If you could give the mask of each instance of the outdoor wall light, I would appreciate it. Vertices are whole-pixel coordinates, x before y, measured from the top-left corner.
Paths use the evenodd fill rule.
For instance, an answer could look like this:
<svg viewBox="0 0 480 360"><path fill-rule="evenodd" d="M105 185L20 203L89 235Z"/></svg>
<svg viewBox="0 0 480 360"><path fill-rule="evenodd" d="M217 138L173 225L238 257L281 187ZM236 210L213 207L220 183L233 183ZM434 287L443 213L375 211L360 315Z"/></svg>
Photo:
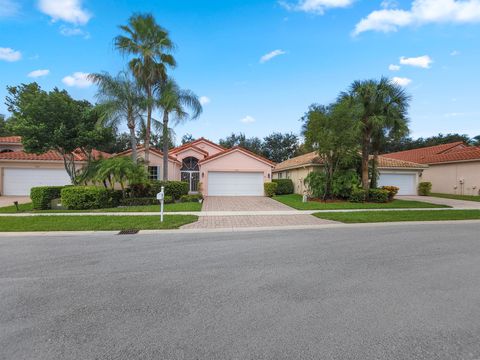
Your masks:
<svg viewBox="0 0 480 360"><path fill-rule="evenodd" d="M204 172L202 172L201 175L202 178L204 178Z"/></svg>

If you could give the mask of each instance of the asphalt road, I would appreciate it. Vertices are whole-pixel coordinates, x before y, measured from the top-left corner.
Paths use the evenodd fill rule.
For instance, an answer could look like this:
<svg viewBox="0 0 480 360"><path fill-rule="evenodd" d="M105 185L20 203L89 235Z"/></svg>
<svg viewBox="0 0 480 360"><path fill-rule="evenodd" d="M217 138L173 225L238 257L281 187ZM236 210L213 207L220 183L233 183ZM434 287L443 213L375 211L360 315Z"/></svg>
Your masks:
<svg viewBox="0 0 480 360"><path fill-rule="evenodd" d="M389 227L360 227L316 230L271 232L121 236L22 237L0 238L0 359L16 360L25 359L209 359L480 359L480 228L478 224L436 225L397 225Z"/></svg>

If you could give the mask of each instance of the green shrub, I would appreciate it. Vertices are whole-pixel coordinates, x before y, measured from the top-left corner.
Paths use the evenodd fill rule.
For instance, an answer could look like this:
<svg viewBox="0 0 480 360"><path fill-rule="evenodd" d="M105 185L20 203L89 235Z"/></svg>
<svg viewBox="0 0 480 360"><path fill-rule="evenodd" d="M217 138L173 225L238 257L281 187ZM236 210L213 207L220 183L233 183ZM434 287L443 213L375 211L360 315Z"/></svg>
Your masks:
<svg viewBox="0 0 480 360"><path fill-rule="evenodd" d="M347 199L351 196L352 191L360 186L360 178L355 170L341 170L336 173L333 178L332 185L332 191L333 195L337 198Z"/></svg>
<svg viewBox="0 0 480 360"><path fill-rule="evenodd" d="M273 197L275 195L277 188L278 184L274 182L265 182L264 184L264 188L265 196L269 197Z"/></svg>
<svg viewBox="0 0 480 360"><path fill-rule="evenodd" d="M351 202L359 203L364 202L366 201L367 195L366 191L362 189L353 189L350 195L349 200Z"/></svg>
<svg viewBox="0 0 480 360"><path fill-rule="evenodd" d="M420 182L418 186L418 194L422 196L428 196L431 194L432 184L431 182Z"/></svg>
<svg viewBox="0 0 480 360"><path fill-rule="evenodd" d="M122 200L120 204L123 206L141 206L158 205L161 203L155 198L149 197L145 197L147 198L126 198ZM165 196L164 201L165 204L173 203L173 200L171 196Z"/></svg>
<svg viewBox="0 0 480 360"><path fill-rule="evenodd" d="M201 194L193 194L191 195L182 195L180 198L180 202L200 202L200 200L203 200L203 195Z"/></svg>
<svg viewBox="0 0 480 360"><path fill-rule="evenodd" d="M60 197L61 190L65 187L63 186L44 186L40 187L32 187L30 193L30 197L32 201L33 209L38 210L46 210L51 208L51 201Z"/></svg>
<svg viewBox="0 0 480 360"><path fill-rule="evenodd" d="M119 206L124 197L124 191L120 190L109 190L111 189L107 190L109 192L110 200L110 205L113 207Z"/></svg>
<svg viewBox="0 0 480 360"><path fill-rule="evenodd" d="M323 198L326 190L325 187L326 181L326 177L324 173L317 171L313 171L308 174L304 181L308 191L309 195L313 198Z"/></svg>
<svg viewBox="0 0 480 360"><path fill-rule="evenodd" d="M293 194L294 192L294 185L292 180L290 179L273 179L272 182L277 183L277 186L276 195L282 195Z"/></svg>
<svg viewBox="0 0 480 360"><path fill-rule="evenodd" d="M188 195L189 189L189 185L187 182L177 181L159 181L155 180L150 182L150 196L156 197L157 193L161 192L161 187L164 186L165 188L165 195L172 196L174 200L180 199L182 195Z"/></svg>
<svg viewBox="0 0 480 360"><path fill-rule="evenodd" d="M378 203L387 203L389 200L389 191L381 189L370 189L368 193L368 200L369 202Z"/></svg>
<svg viewBox="0 0 480 360"><path fill-rule="evenodd" d="M105 188L92 186L74 186L70 187L66 187L61 190L61 201L63 206L71 210L80 210L93 209L106 208L115 206L115 201L114 197L116 197L112 191Z"/></svg>
<svg viewBox="0 0 480 360"><path fill-rule="evenodd" d="M384 190L388 191L388 201L393 201L394 198L397 194L399 190L399 188L394 186L382 186L381 189Z"/></svg>

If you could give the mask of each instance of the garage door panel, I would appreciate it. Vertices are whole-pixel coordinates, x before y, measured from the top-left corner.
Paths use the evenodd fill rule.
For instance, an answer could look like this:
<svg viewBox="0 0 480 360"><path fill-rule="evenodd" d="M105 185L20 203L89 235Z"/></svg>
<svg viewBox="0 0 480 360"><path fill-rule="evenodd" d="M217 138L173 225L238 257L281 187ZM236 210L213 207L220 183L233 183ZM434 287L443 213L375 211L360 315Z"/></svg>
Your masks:
<svg viewBox="0 0 480 360"><path fill-rule="evenodd" d="M398 195L416 195L416 174L393 174L383 173L385 174L380 174L378 184L380 186L395 186L399 188Z"/></svg>
<svg viewBox="0 0 480 360"><path fill-rule="evenodd" d="M208 196L263 196L263 173L257 172L208 172Z"/></svg>
<svg viewBox="0 0 480 360"><path fill-rule="evenodd" d="M69 176L64 169L49 169L27 168L6 168L4 171L3 183L4 195L29 195L31 187L42 186L58 186L67 185L71 183Z"/></svg>

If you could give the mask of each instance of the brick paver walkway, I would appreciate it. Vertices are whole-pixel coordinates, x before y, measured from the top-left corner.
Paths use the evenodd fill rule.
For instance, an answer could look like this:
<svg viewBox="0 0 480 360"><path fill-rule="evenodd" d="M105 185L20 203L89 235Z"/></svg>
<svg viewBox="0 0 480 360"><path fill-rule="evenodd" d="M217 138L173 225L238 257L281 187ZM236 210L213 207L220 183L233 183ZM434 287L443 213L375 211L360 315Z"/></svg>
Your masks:
<svg viewBox="0 0 480 360"><path fill-rule="evenodd" d="M267 197L239 197L220 196L216 197L206 197L201 211L269 211L294 210L288 206Z"/></svg>
<svg viewBox="0 0 480 360"><path fill-rule="evenodd" d="M198 222L197 222L183 226L182 229L206 229L235 228L258 227L287 226L316 225L331 224L336 222L317 218L311 215L276 215L272 216L264 215L257 215L253 216L245 215L239 216L210 216L200 217Z"/></svg>

